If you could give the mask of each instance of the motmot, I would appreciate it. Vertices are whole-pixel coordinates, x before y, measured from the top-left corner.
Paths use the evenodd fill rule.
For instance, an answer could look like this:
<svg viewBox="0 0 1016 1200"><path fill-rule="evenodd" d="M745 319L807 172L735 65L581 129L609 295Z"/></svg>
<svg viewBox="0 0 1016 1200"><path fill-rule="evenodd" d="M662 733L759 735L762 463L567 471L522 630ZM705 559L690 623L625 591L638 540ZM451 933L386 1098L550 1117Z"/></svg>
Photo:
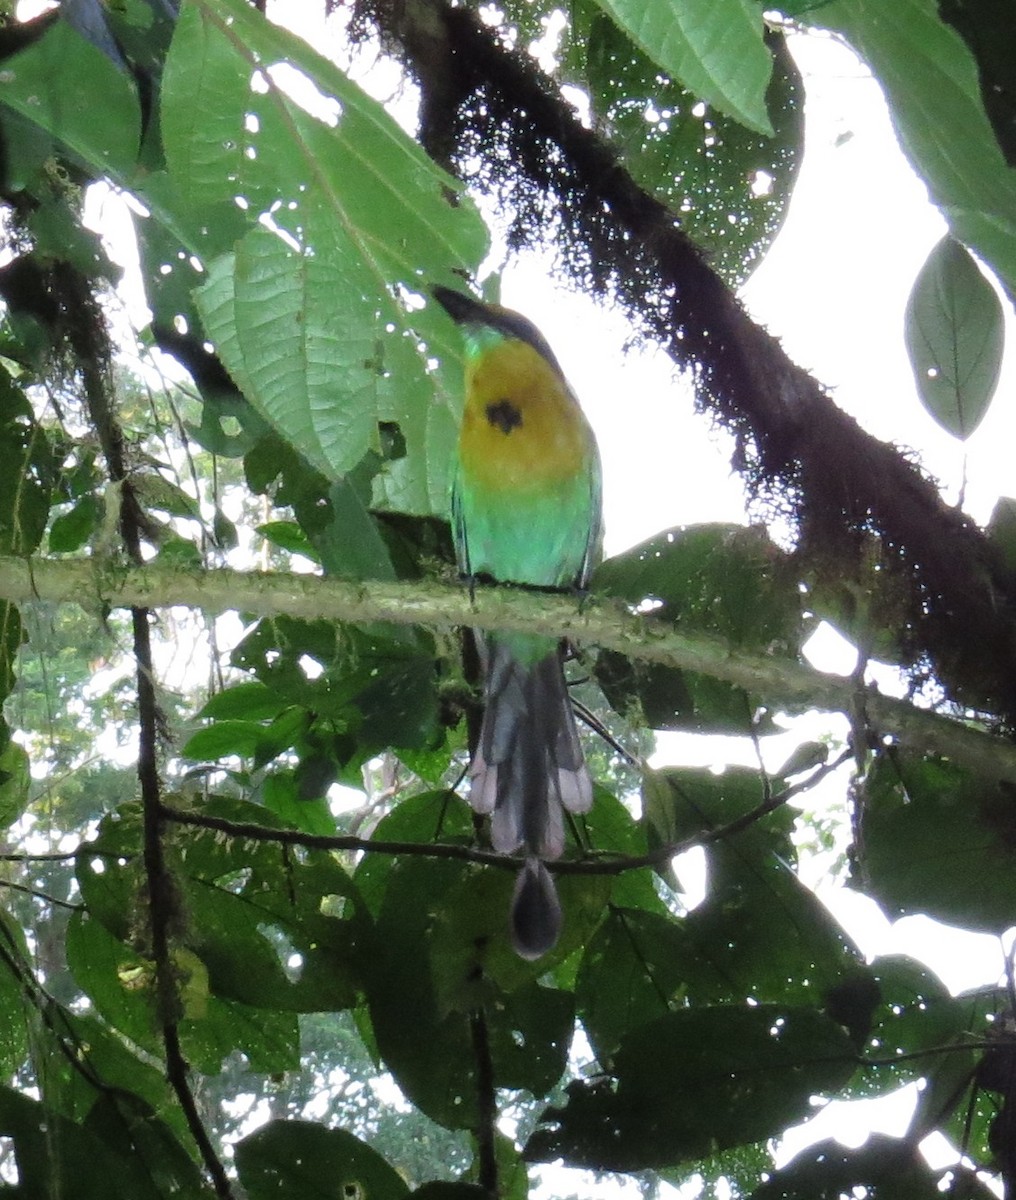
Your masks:
<svg viewBox="0 0 1016 1200"><path fill-rule="evenodd" d="M602 521L600 458L594 434L548 343L531 322L514 311L481 302L449 288L434 287L433 296L463 330L466 351L464 406L452 472L451 523L459 569L471 583L481 577L504 583L556 590L583 589L600 552ZM537 959L555 945L563 919L547 861L559 858L564 848L564 812L583 813L592 805L592 787L564 677L564 643L545 635L474 632L484 679L483 718L469 769L469 799L474 811L491 816L491 843L498 853L525 855L512 898L510 922L513 947L523 958Z"/></svg>

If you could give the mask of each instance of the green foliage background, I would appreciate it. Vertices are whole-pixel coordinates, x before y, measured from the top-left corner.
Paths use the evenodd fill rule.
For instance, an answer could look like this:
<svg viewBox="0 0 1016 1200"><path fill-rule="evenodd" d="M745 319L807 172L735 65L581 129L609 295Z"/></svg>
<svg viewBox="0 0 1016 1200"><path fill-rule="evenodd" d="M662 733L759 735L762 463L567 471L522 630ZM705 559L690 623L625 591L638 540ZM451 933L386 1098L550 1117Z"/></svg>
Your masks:
<svg viewBox="0 0 1016 1200"><path fill-rule="evenodd" d="M566 925L560 944L535 965L512 956L503 923L512 884L459 796L471 696L458 637L445 630L279 617L251 619L227 656L198 617L166 616L160 644L210 639L211 677L157 692L162 796L155 809L111 741L130 746L137 718L130 623L83 600L83 609L0 604L0 829L0 1190L28 1197L299 1197L527 1195L529 1164L551 1162L636 1175L645 1192L693 1177L741 1196L940 1196L946 1176L920 1159L916 1142L937 1128L1010 1185L1005 1135L1016 1098L1005 987L954 997L914 960L865 960L797 874L794 800L831 769L813 749L781 779L753 770L642 769L648 727L761 736L768 698L713 678L587 647L574 667L576 693L611 735L588 741L599 789L558 878ZM473 197L339 67L240 0L126 0L0 28L0 133L8 265L0 268L0 554L118 558L128 520L156 563L211 568L235 559L281 571L299 556L326 576L410 584L455 574L444 510L461 383L459 339L427 289L475 276L491 241ZM557 80L582 88L625 173L672 209L732 287L744 280L778 231L801 157L803 89L790 57L753 0L573 0L565 13ZM1016 279L1016 187L982 96L985 69L931 0L786 6L785 18L844 35L884 85L903 146L952 228L915 285L906 334L926 405L951 432L966 438L991 401L1002 349L1000 301L968 252L973 249L1010 295ZM877 739L855 745L853 881L892 914L928 913L954 925L1001 934L1014 924L1012 781ZM755 526L670 529L600 566L593 598L654 606L656 621L795 663L821 604L800 566ZM117 274L81 217L84 189L101 179L131 196L151 323L141 339L177 351L191 379L163 390L116 367L101 306ZM925 1081L910 1134L853 1151L820 1145L777 1173L767 1146L822 1098L882 1095L918 1078ZM897 632L855 592L849 618L835 597L823 607L865 645L891 645ZM692 843L707 847L708 893L688 912L669 858ZM509 2L500 17L523 40L538 33L552 5ZM992 1195L975 1169L955 1170L949 1195ZM356 808L338 809L335 784L361 790Z"/></svg>

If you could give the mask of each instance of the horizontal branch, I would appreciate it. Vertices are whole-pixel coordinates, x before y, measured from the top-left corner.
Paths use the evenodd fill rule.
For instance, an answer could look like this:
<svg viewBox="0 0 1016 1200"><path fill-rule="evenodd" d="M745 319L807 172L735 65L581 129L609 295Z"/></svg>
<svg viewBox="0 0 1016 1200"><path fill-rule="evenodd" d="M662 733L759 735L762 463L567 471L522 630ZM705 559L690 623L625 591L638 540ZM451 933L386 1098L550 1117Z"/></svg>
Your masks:
<svg viewBox="0 0 1016 1200"><path fill-rule="evenodd" d="M464 587L436 582L346 581L299 574L180 569L159 566L121 567L83 559L19 559L0 556L0 600L70 602L100 608L187 606L214 614L237 610L257 615L364 622L377 621L441 628L466 625L485 630L540 633L619 652L627 657L703 674L740 687L770 706L805 706L854 714L860 707L870 727L917 751L938 753L984 774L1016 780L1016 745L973 726L879 693L873 686L859 691L852 679L820 672L796 661L749 653L708 634L680 630L653 617L636 614L619 601L591 597L581 603L570 597L504 587L478 589L472 599Z"/></svg>
<svg viewBox="0 0 1016 1200"><path fill-rule="evenodd" d="M318 835L292 829L281 829L250 822L238 822L210 814L162 805L159 811L163 819L180 825L213 830L234 838L334 851L456 859L514 871L525 865L526 857L514 857L457 843L396 841L347 835ZM690 849L722 841L758 822L845 760L850 752L845 752L836 762L820 767L802 784L788 787L723 825L704 830L674 842L662 844L639 856L602 853L578 859L567 859L545 863L552 874L618 875L631 870L659 866Z"/></svg>

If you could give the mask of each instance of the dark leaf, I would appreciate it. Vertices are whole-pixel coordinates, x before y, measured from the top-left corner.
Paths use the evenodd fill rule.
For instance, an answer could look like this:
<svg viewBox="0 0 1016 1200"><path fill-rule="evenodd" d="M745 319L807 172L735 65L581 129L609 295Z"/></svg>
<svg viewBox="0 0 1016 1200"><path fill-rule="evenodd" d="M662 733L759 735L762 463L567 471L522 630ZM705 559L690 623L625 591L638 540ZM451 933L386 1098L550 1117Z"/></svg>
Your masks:
<svg viewBox="0 0 1016 1200"><path fill-rule="evenodd" d="M873 893L890 913L923 913L967 928L1000 933L1011 926L1016 904L1016 828L1011 787L1003 781L983 779L944 759L921 759L901 751L880 755L869 774L862 817L863 868Z"/></svg>
<svg viewBox="0 0 1016 1200"><path fill-rule="evenodd" d="M594 111L611 134L634 178L680 212L682 225L699 246L708 251L713 266L735 286L740 286L762 258L782 224L803 151L803 112L801 80L782 38L769 38L774 70L765 98L774 136L752 130L669 77L607 15L590 4L572 4L572 24L565 47L565 70L589 89Z"/></svg>
<svg viewBox="0 0 1016 1200"><path fill-rule="evenodd" d="M857 1057L844 1030L813 1009L761 1004L755 1007L713 1006L671 1012L633 1031L622 1042L615 1057L612 1081L571 1084L565 1107L547 1109L524 1151L527 1159L544 1162L561 1156L570 1165L627 1171L672 1165L702 1157L712 1152L774 1136L807 1113L812 1095L833 1093L846 1084L856 1069Z"/></svg>
<svg viewBox="0 0 1016 1200"><path fill-rule="evenodd" d="M743 650L794 657L798 652L804 632L797 578L783 554L759 528L715 524L672 529L602 563L593 576L592 591L622 598L635 608L684 629L715 634ZM622 711L637 702L651 727L709 730L715 732L765 732L755 715L759 705L742 690L704 675L623 660L618 654L601 655L596 674L612 706Z"/></svg>
<svg viewBox="0 0 1016 1200"><path fill-rule="evenodd" d="M305 1121L273 1121L244 1138L236 1147L236 1163L240 1180L250 1200L284 1200L289 1197L299 1197L303 1200L348 1200L353 1197L367 1197L371 1200L399 1200L408 1194L408 1188L399 1174L365 1143L348 1132Z"/></svg>
<svg viewBox="0 0 1016 1200"><path fill-rule="evenodd" d="M904 1142L875 1133L858 1149L849 1149L834 1141L823 1142L807 1148L753 1192L751 1200L836 1200L844 1194L869 1196L876 1200L941 1200L944 1183L954 1172L932 1171L912 1141ZM961 1168L960 1175L946 1194L977 1200L986 1200L995 1193L967 1176Z"/></svg>

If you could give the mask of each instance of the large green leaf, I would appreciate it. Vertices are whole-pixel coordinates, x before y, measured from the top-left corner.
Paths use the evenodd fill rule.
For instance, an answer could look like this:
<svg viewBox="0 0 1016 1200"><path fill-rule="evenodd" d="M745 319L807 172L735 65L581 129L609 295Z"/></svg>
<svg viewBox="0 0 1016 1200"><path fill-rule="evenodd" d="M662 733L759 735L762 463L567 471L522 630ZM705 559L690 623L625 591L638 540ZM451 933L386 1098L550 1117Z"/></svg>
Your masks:
<svg viewBox="0 0 1016 1200"><path fill-rule="evenodd" d="M562 53L563 76L588 91L595 116L608 132L634 178L679 212L682 227L708 255L714 268L734 286L740 285L761 258L781 226L803 151L803 91L798 71L782 39L773 39L774 70L765 98L775 134L767 136L751 130L662 74L656 62L590 0L573 0Z"/></svg>
<svg viewBox="0 0 1016 1200"><path fill-rule="evenodd" d="M0 461L8 465L0 474L0 554L29 555L39 546L47 523L56 470L52 448L44 430L34 417L31 406L23 391L15 383L6 369L0 366Z"/></svg>
<svg viewBox="0 0 1016 1200"><path fill-rule="evenodd" d="M61 1045L47 1045L41 1097L48 1106L79 1122L86 1121L98 1098L114 1091L125 1099L129 1096L136 1110L143 1109L152 1117L170 1127L182 1145L191 1146L191 1133L171 1087L155 1056L140 1057L135 1048L96 1015L80 1016L64 1009L54 1010L48 1034L61 1040ZM42 1061L41 1048L36 1046L36 1062Z"/></svg>
<svg viewBox="0 0 1016 1200"><path fill-rule="evenodd" d="M23 746L19 743L9 739L0 751L0 829L6 829L22 815L29 803L31 779L29 757ZM1 728L0 732L6 735L6 728ZM2 636L0 636L0 646L2 646ZM0 609L9 607L4 605Z"/></svg>
<svg viewBox="0 0 1016 1200"><path fill-rule="evenodd" d="M487 232L456 183L431 163L377 103L298 39L266 22L241 0L192 0L184 5L169 57L162 97L166 155L175 193L199 212L225 213L241 204L251 221L262 218L214 268L199 300L202 320L223 361L249 400L315 467L334 480L353 468L379 441L378 423L399 427L408 453L388 467L378 484L378 497L409 511L443 510L455 417L459 353L449 322L431 306L408 315L402 300L458 269L473 271L485 252ZM278 69L287 62L315 82L314 116L295 99L293 76ZM213 96L215 105L199 109L194 96ZM445 368L433 370L434 351Z"/></svg>
<svg viewBox="0 0 1016 1200"><path fill-rule="evenodd" d="M647 54L691 92L761 134L773 134L764 100L771 72L771 59L764 43L762 9L751 0L598 0L598 2Z"/></svg>
<svg viewBox="0 0 1016 1200"><path fill-rule="evenodd" d="M299 1197L303 1200L347 1200L352 1197L363 1197L372 1200L400 1200L410 1191L402 1178L379 1154L351 1133L304 1121L273 1121L244 1138L236 1147L236 1160L239 1177L250 1200L279 1200L284 1197Z"/></svg>
<svg viewBox="0 0 1016 1200"><path fill-rule="evenodd" d="M28 1047L28 1015L22 979L23 957L19 949L23 936L19 926L15 925L6 912L0 911L0 1011L8 1015L0 1024L0 1070L5 1078L10 1078L23 1067Z"/></svg>
<svg viewBox="0 0 1016 1200"><path fill-rule="evenodd" d="M207 972L207 989L212 999L284 1012L316 1011L349 1007L356 999L356 940L364 922L351 880L332 856L322 851L307 851L297 859L282 846L263 841L250 845L200 828L179 833L170 863L185 916L178 947L198 957ZM134 907L145 886L139 858L140 824L138 811L131 805L103 823L95 840L83 847L78 864L78 883L90 913L124 946L113 972L123 975L123 962L140 957L127 946L135 940ZM206 811L224 818L270 826L279 824L275 817L259 806L221 799L212 801ZM99 858L99 854L123 854L120 859ZM81 955L78 964L87 969L87 956Z"/></svg>
<svg viewBox="0 0 1016 1200"><path fill-rule="evenodd" d="M396 861L386 877L366 986L372 1025L380 1055L404 1091L423 1112L450 1128L475 1128L477 1121L477 1067L474 1022L483 1019L495 1084L543 1095L556 1083L565 1069L573 1022L573 1000L567 991L539 986L535 977L550 965L545 958L539 967L518 958L509 946L507 916L513 881L511 874L457 862L408 857ZM565 934L554 954L558 961L573 949L585 930L581 904L594 894L599 910L606 884L571 877L561 880L560 893L565 914Z"/></svg>
<svg viewBox="0 0 1016 1200"><path fill-rule="evenodd" d="M543 1161L561 1157L570 1165L629 1171L680 1164L726 1148L755 1142L776 1135L808 1111L812 1095L834 1092L846 1084L856 1068L856 1055L844 1029L813 1009L761 1004L755 1007L715 1006L673 1011L635 1030L623 1040L614 1059L613 1079L571 1086L565 1107L547 1109L525 1149L527 1159Z"/></svg>
<svg viewBox="0 0 1016 1200"><path fill-rule="evenodd" d="M450 790L436 790L405 797L384 816L374 830L374 838L383 841L429 844L437 841L467 845L474 841L475 831L470 810L460 797ZM363 857L354 874L354 882L370 911L376 918L384 900L387 880L397 860L393 855L369 854Z"/></svg>
<svg viewBox="0 0 1016 1200"><path fill-rule="evenodd" d="M959 34L939 18L937 0L834 0L811 6L801 17L810 24L841 33L871 68L888 100L895 128L905 153L927 184L932 200L941 208L954 234L995 269L1011 296L1016 292L1016 171L1007 165L982 104L976 63Z"/></svg>
<svg viewBox="0 0 1016 1200"><path fill-rule="evenodd" d="M868 777L862 816L862 866L872 893L889 912L900 914L922 913L971 929L1001 933L1012 926L1016 902L1016 853L1013 848L1013 797L1011 785L978 777L946 760L920 758L897 751L879 756Z"/></svg>
<svg viewBox="0 0 1016 1200"><path fill-rule="evenodd" d="M160 1200L166 1194L156 1181L160 1176L170 1190L188 1200L207 1193L198 1190L193 1170L189 1174L188 1186L181 1187L181 1177L175 1169L180 1159L174 1154L174 1170L166 1170L166 1146L154 1147L149 1139L129 1135L129 1123L126 1117L116 1123L123 1136L118 1146L110 1143L108 1122L96 1132L68 1120L33 1099L2 1086L0 1090L0 1136L13 1142L18 1180L12 1195L47 1197L65 1195L90 1200Z"/></svg>
<svg viewBox="0 0 1016 1200"><path fill-rule="evenodd" d="M857 1094L874 1095L896 1090L901 1084L924 1078L927 1082L920 1104L934 1108L943 1090L955 1098L957 1080L972 1074L976 1053L973 1044L984 1029L984 1007L969 997L954 997L935 975L916 960L900 955L875 959L868 974L878 992L866 1053L878 1066L867 1070L855 1089Z"/></svg>
<svg viewBox="0 0 1016 1200"><path fill-rule="evenodd" d="M296 1069L299 1063L297 1020L292 1013L238 1003L208 992L208 975L195 953L177 949L172 956L180 1007L179 1031L182 1050L190 1065L207 1074L219 1074L227 1057L237 1051L245 1056L252 1072L273 1073ZM67 958L74 978L104 1019L136 1045L156 1056L162 1051L155 1004L154 964L126 945L96 920L76 913L67 930ZM252 971L262 969L264 960L251 962Z"/></svg>
<svg viewBox="0 0 1016 1200"><path fill-rule="evenodd" d="M759 528L717 524L672 528L602 563L593 575L592 591L620 597L641 611L651 611L655 619L673 622L679 628L717 634L733 646L749 651L791 655L798 653L804 631L797 580L784 555ZM615 653L600 653L596 675L612 705L621 712L637 701L648 724L654 728L684 728L729 732L765 731L765 724L753 723L761 700L748 696L743 690L702 675L627 660Z"/></svg>
<svg viewBox="0 0 1016 1200"><path fill-rule="evenodd" d="M58 20L37 42L13 57L5 60L0 78L0 100L54 136L100 174L109 174L125 183L132 175L138 153L141 123L140 105L130 75L114 66L110 59L76 32L67 21Z"/></svg>
<svg viewBox="0 0 1016 1200"><path fill-rule="evenodd" d="M908 352L919 395L926 410L952 435L965 441L974 431L986 412L996 390L1002 362L1005 334L1002 307L993 289L967 250L948 234L935 246L915 280L907 305L904 332Z"/></svg>
<svg viewBox="0 0 1016 1200"><path fill-rule="evenodd" d="M437 683L439 678L432 645L427 635L389 626L335 626L325 622L303 622L284 617L260 622L234 650L233 663L250 670L292 706L259 735L251 722L227 722L226 739L235 737L238 752L246 743L261 766L286 749L328 753L338 768L353 769L388 746L426 749L439 736ZM309 680L301 662L305 654L325 668L319 677Z"/></svg>
<svg viewBox="0 0 1016 1200"><path fill-rule="evenodd" d="M827 1008L862 1043L871 1022L873 1002L851 1004L845 985L852 980L857 990L864 981L861 959L844 931L793 872L792 813L784 807L755 824L706 847L708 890L702 903L684 917L614 907L586 946L577 983L578 1012L601 1060L612 1055L628 1032L665 1012L688 1005L735 1001L809 1003ZM720 776L704 770L682 769L648 777L644 807L657 841L672 842L700 830L714 828L749 811L764 798L759 774L731 768Z"/></svg>
<svg viewBox="0 0 1016 1200"><path fill-rule="evenodd" d="M944 0L939 7L940 16L958 31L976 59L982 101L1006 160L1012 166L1016 166L1016 93L1012 85L1012 69L1016 44L1007 0L986 0L973 4L960 0Z"/></svg>

